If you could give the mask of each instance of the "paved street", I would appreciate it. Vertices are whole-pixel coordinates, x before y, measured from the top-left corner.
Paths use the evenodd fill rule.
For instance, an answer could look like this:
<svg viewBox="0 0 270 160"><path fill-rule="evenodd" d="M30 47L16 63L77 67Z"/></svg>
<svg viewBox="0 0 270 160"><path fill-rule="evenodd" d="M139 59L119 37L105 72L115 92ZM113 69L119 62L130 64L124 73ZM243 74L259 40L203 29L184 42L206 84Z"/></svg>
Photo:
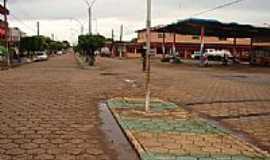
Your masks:
<svg viewBox="0 0 270 160"><path fill-rule="evenodd" d="M37 159L43 160L56 159L66 160L77 159L81 160L98 159L116 159L115 154L106 143L103 134L98 127L101 125L98 115L97 103L103 97L98 93L102 93L102 87L96 87L96 83L102 80L93 73L86 72L80 69L72 54L54 58L47 62L43 62L26 65L12 70L0 72L0 160L7 160L12 159L17 160L24 159L28 160Z"/></svg>
<svg viewBox="0 0 270 160"><path fill-rule="evenodd" d="M140 71L139 60L124 60L98 59L97 67L81 69L71 53L60 57L55 57L46 62L29 64L7 71L0 71L0 160L11 159L17 160L22 159L61 159L65 160L72 159L117 159L117 153L106 139L104 134L100 128L102 124L98 112L98 103L113 97L143 97L144 74ZM183 65L162 64L154 59L153 64L152 92L154 97L173 102L191 112L208 119L216 121L233 132L237 136L251 144L269 152L270 144L270 77L268 68L244 68L239 69L209 68L200 68Z"/></svg>

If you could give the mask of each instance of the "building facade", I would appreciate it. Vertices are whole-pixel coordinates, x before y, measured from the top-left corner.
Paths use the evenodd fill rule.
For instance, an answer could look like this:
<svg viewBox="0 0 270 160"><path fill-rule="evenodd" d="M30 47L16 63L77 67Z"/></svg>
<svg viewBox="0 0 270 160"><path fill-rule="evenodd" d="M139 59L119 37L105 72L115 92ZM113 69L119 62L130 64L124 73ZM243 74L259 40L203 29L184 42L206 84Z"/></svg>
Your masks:
<svg viewBox="0 0 270 160"><path fill-rule="evenodd" d="M189 59L195 51L200 51L201 43L201 35L189 35L169 33L164 33L156 31L158 27L153 27L151 33L150 37L151 41L151 46L154 51L156 55L162 55L169 54L175 51L181 58L185 58ZM223 37L205 36L204 39L204 49L215 49L219 50L223 49L228 50L236 57L243 59L248 59L250 55L249 54L252 48L257 47L270 47L270 40L263 39L239 38L227 38ZM128 54L139 54L142 50L146 43L146 29L141 30L137 31L137 43L130 43L127 47Z"/></svg>
<svg viewBox="0 0 270 160"><path fill-rule="evenodd" d="M5 22L4 19L0 19L0 39L1 43L4 43L6 40L7 33L6 29L8 28L8 23ZM4 6L0 4L0 15L9 15L9 9L8 11L5 7L4 9Z"/></svg>
<svg viewBox="0 0 270 160"><path fill-rule="evenodd" d="M21 38L25 36L26 34L19 29L20 28L15 27L13 28L9 28L8 37L9 44L13 45L19 42L20 42Z"/></svg>

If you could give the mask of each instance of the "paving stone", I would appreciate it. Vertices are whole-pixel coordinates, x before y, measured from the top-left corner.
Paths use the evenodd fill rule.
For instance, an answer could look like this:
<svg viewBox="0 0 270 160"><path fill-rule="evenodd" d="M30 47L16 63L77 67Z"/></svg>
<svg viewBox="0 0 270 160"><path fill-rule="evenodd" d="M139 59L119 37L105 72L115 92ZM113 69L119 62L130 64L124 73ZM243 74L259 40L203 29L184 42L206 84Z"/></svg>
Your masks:
<svg viewBox="0 0 270 160"><path fill-rule="evenodd" d="M91 149L87 149L86 152L91 155L100 155L104 153L103 151L98 149L92 148Z"/></svg>
<svg viewBox="0 0 270 160"><path fill-rule="evenodd" d="M11 160L12 158L13 157L6 155L2 155L1 153L0 158L2 160Z"/></svg>
<svg viewBox="0 0 270 160"><path fill-rule="evenodd" d="M73 139L69 141L72 142L70 143L77 144L84 143L84 140L82 139Z"/></svg>
<svg viewBox="0 0 270 160"><path fill-rule="evenodd" d="M10 139L0 139L0 144L4 144L11 143L13 141Z"/></svg>
<svg viewBox="0 0 270 160"><path fill-rule="evenodd" d="M76 159L75 156L66 154L62 155L61 154L56 156L56 160L75 160Z"/></svg>
<svg viewBox="0 0 270 160"><path fill-rule="evenodd" d="M34 142L33 143L39 144L43 144L48 142L48 139L36 139L32 141Z"/></svg>
<svg viewBox="0 0 270 160"><path fill-rule="evenodd" d="M38 155L45 154L46 150L45 149L37 148L38 149L33 149L25 151L28 153L26 154L34 155Z"/></svg>
<svg viewBox="0 0 270 160"><path fill-rule="evenodd" d="M48 154L41 154L37 156L36 155L34 159L41 160L51 160L56 158L52 155Z"/></svg>
<svg viewBox="0 0 270 160"><path fill-rule="evenodd" d="M77 160L87 160L96 159L96 156L87 154L83 154L78 156L77 155Z"/></svg>
<svg viewBox="0 0 270 160"><path fill-rule="evenodd" d="M5 154L10 155L21 155L25 153L25 150L17 148L11 148L13 149L8 149L5 153Z"/></svg>
<svg viewBox="0 0 270 160"><path fill-rule="evenodd" d="M25 143L20 146L20 147L24 149L35 149L39 147L39 145L34 143Z"/></svg>
<svg viewBox="0 0 270 160"><path fill-rule="evenodd" d="M2 149L6 149L6 150L14 148L16 148L20 145L13 143L7 143L5 144L1 144Z"/></svg>

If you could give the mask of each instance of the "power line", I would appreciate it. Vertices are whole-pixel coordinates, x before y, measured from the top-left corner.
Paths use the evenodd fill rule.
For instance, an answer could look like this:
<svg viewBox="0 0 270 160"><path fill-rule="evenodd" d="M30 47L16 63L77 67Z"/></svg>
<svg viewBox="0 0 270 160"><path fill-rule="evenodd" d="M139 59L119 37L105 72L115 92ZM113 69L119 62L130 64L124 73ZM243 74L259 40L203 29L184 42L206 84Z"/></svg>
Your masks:
<svg viewBox="0 0 270 160"><path fill-rule="evenodd" d="M9 15L12 16L15 20L29 29L35 33L37 31L25 23L17 17L15 15L11 14Z"/></svg>
<svg viewBox="0 0 270 160"><path fill-rule="evenodd" d="M220 9L233 5L241 2L245 0L235 0L224 4L222 4L210 9L204 10L200 12L194 14L190 17L198 16L209 12L215 11L219 9Z"/></svg>

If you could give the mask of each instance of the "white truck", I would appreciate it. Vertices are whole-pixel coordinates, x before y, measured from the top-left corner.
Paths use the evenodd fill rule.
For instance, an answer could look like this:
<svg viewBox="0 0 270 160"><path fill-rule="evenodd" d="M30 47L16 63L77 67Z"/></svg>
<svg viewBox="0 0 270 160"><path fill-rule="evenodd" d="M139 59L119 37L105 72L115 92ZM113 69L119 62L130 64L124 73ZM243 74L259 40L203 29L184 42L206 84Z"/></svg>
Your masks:
<svg viewBox="0 0 270 160"><path fill-rule="evenodd" d="M233 57L230 51L226 50L222 49L224 50L209 49L206 49L204 53L203 52L203 56L208 58L208 60L221 61L225 56L230 59L230 58L234 58ZM192 55L191 57L194 59L200 59L200 51L195 51Z"/></svg>

